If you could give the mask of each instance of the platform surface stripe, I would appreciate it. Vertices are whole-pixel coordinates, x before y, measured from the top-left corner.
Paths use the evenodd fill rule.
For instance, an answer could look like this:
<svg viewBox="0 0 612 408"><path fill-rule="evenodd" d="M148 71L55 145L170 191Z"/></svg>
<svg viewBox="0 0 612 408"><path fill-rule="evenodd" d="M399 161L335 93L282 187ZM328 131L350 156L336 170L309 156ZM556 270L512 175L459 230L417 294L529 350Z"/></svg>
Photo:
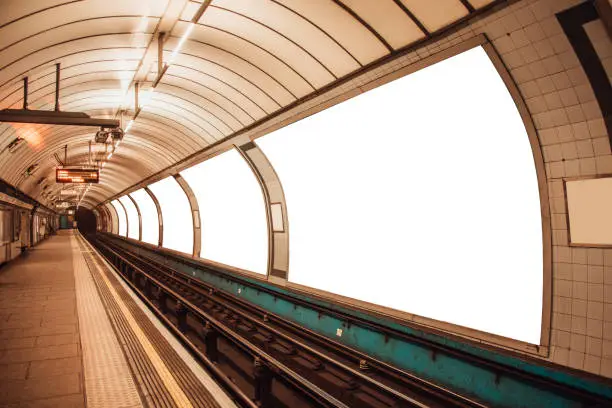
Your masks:
<svg viewBox="0 0 612 408"><path fill-rule="evenodd" d="M79 236L78 240L82 250L88 252L86 256L87 262L99 285L104 287L104 291L111 294L113 301L121 310L121 314L146 351L147 355L159 373L160 379L178 407L224 407L232 408L237 405L227 395L189 354L186 350L151 312L117 273L86 240Z"/></svg>
<svg viewBox="0 0 612 408"><path fill-rule="evenodd" d="M217 401L222 408L236 408L236 404L218 384L210 376L204 369L180 343L176 338L163 324L122 279L116 279L155 327L179 356L187 365L195 375L198 380L203 384ZM111 268L105 260L101 260L110 271Z"/></svg>
<svg viewBox="0 0 612 408"><path fill-rule="evenodd" d="M136 385L120 345L117 339L98 293L92 277L75 239L71 236L71 244L73 251L73 265L76 287L77 306L83 357L86 402L88 408L109 407L122 407L129 408L143 407Z"/></svg>
<svg viewBox="0 0 612 408"><path fill-rule="evenodd" d="M169 391L175 401L180 407L189 408L193 407L191 403L166 366L157 352L155 348L151 343L134 318L112 286L105 274L101 274L102 279L109 289L111 293L135 334L155 367L166 387Z"/></svg>

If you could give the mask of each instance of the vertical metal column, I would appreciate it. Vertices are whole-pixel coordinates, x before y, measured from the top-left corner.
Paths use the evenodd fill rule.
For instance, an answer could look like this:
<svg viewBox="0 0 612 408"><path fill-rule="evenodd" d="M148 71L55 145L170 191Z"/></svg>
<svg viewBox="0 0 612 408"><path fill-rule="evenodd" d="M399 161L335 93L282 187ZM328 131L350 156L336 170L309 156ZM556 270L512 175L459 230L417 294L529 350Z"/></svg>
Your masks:
<svg viewBox="0 0 612 408"><path fill-rule="evenodd" d="M60 110L59 94L60 90L60 63L56 63L56 77L55 98L55 111L59 112Z"/></svg>
<svg viewBox="0 0 612 408"><path fill-rule="evenodd" d="M28 78L27 76L23 78L23 93L24 91L23 100L23 109L26 110L28 109Z"/></svg>

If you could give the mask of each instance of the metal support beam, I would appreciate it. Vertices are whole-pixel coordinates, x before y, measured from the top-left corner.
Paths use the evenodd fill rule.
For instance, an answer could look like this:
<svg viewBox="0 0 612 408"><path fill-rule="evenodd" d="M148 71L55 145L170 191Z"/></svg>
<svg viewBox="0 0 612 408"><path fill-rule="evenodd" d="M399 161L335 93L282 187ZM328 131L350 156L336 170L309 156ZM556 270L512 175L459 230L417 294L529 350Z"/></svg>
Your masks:
<svg viewBox="0 0 612 408"><path fill-rule="evenodd" d="M164 33L160 32L158 40L158 73L156 78L152 85L155 89L169 68L169 64L163 64L163 42ZM205 0L200 6L189 23L193 24L197 24L200 19L213 0Z"/></svg>
<svg viewBox="0 0 612 408"><path fill-rule="evenodd" d="M129 235L129 222L127 210L125 206L121 201L122 200L117 199L118 204L119 203L123 210L125 214L126 226L126 233L125 237L127 238Z"/></svg>
<svg viewBox="0 0 612 408"><path fill-rule="evenodd" d="M0 111L0 122L25 123L41 124L60 125L85 126L108 128L113 128L120 126L119 120L109 119L101 119L93 118L84 113L78 112L65 112L37 110L15 109L5 109Z"/></svg>
<svg viewBox="0 0 612 408"><path fill-rule="evenodd" d="M197 23L212 1L213 0L205 0L201 5L194 15L191 21L193 23Z"/></svg>
<svg viewBox="0 0 612 408"><path fill-rule="evenodd" d="M27 110L28 108L28 78L27 76L23 78L23 90L24 94L23 99L23 110Z"/></svg>
<svg viewBox="0 0 612 408"><path fill-rule="evenodd" d="M159 78L164 67L163 60L163 49L164 37L165 33L161 31L158 35L158 66L157 77Z"/></svg>
<svg viewBox="0 0 612 408"><path fill-rule="evenodd" d="M60 111L59 95L60 87L60 63L56 63L56 77L55 98L55 111L58 112Z"/></svg>
<svg viewBox="0 0 612 408"><path fill-rule="evenodd" d="M135 112L133 117L132 120L135 120L139 114L141 110L140 106L139 105L139 93L140 89L139 82L136 82L134 86L134 93L135 91L134 98L135 98L134 111Z"/></svg>
<svg viewBox="0 0 612 408"><path fill-rule="evenodd" d="M134 90L135 88L135 96L134 94L135 100L135 104L134 106L135 112L139 111L140 107L139 106L139 84L137 81L135 84Z"/></svg>
<svg viewBox="0 0 612 408"><path fill-rule="evenodd" d="M169 67L169 65L165 64L167 65L164 65L157 77L153 84L152 83L152 88L155 88L159 83Z"/></svg>

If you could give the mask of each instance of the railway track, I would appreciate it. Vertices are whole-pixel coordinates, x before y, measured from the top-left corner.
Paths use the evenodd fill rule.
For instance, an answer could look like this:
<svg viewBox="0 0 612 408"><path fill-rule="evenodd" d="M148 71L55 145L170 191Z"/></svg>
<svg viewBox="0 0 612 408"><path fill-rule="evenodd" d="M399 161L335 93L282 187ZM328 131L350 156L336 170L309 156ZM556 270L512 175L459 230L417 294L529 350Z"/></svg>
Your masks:
<svg viewBox="0 0 612 408"><path fill-rule="evenodd" d="M278 316L246 301L235 295L219 290L157 261L128 251L109 240L90 237L90 242L119 270L122 276L172 327L204 361L208 367L220 371L216 374L227 386L238 402L245 406L282 407L296 406L373 408L396 407L484 407L480 403L418 378Z"/></svg>

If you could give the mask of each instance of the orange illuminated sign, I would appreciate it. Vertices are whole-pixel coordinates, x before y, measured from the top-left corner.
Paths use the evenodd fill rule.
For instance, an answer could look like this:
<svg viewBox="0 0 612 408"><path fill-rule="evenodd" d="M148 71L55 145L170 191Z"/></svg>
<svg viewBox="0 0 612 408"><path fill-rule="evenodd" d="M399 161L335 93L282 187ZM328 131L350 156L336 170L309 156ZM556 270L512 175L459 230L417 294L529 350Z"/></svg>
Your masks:
<svg viewBox="0 0 612 408"><path fill-rule="evenodd" d="M56 168L56 183L74 183L78 184L89 183L99 183L99 169L78 169L60 168Z"/></svg>

